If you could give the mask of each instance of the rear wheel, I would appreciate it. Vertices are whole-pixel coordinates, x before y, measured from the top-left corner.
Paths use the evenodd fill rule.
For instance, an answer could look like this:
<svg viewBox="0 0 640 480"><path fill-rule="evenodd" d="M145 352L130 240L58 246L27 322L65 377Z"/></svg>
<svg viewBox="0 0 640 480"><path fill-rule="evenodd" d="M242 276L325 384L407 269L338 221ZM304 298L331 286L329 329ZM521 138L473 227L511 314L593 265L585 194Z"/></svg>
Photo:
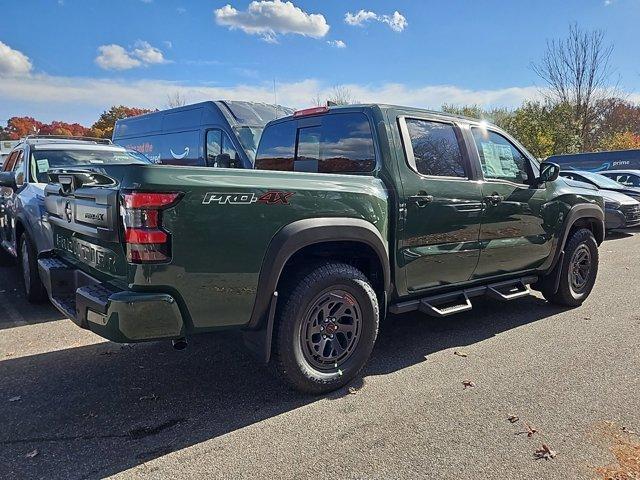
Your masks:
<svg viewBox="0 0 640 480"><path fill-rule="evenodd" d="M591 231L587 229L581 229L575 231L566 242L565 253L562 263L557 268L561 268L559 285L557 291L553 293L553 281L549 281L559 273L554 268L548 279L543 279L543 285L542 292L545 299L552 303L564 306L580 306L591 292L595 283L598 270L599 258L597 243Z"/></svg>
<svg viewBox="0 0 640 480"><path fill-rule="evenodd" d="M33 303L40 303L46 299L46 292L39 275L37 263L37 257L35 249L30 239L27 234L23 234L20 239L19 260L19 267L27 300Z"/></svg>
<svg viewBox="0 0 640 480"><path fill-rule="evenodd" d="M288 289L284 289L276 320L273 365L278 375L291 386L306 393L321 394L337 389L347 384L358 375L368 360L377 336L379 320L379 309L376 295L367 278L361 271L349 265L340 263L329 263L312 268Z"/></svg>

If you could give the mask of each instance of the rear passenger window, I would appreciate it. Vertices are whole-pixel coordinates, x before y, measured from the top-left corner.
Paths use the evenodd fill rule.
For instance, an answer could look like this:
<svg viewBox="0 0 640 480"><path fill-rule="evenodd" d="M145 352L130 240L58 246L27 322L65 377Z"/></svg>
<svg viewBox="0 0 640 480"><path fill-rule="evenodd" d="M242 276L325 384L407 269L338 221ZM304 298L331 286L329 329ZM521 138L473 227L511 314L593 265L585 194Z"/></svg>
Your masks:
<svg viewBox="0 0 640 480"><path fill-rule="evenodd" d="M325 173L352 173L371 172L375 167L375 149L370 125L367 117L360 113L342 113L323 116L317 119L317 125L297 127L296 120L273 124L264 131L255 163L257 169L294 171Z"/></svg>
<svg viewBox="0 0 640 480"><path fill-rule="evenodd" d="M455 130L453 125L439 122L415 119L405 119L413 151L413 155L415 162L415 169L421 174L425 175L467 178L464 159Z"/></svg>

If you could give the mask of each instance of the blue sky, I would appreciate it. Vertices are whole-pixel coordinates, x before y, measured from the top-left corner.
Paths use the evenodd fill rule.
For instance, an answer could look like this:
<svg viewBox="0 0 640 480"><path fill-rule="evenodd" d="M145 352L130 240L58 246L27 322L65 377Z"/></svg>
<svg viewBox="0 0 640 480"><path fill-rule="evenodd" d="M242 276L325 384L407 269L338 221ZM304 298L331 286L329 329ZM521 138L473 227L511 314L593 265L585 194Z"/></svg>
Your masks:
<svg viewBox="0 0 640 480"><path fill-rule="evenodd" d="M46 121L57 119L91 124L100 112L113 104L163 108L169 95L178 92L191 103L212 97L272 101L275 78L279 102L296 107L306 107L317 93L322 94L336 84L347 85L358 99L438 108L442 103L475 103L491 106L515 106L525 98L535 97L541 84L529 66L542 55L546 39L565 36L571 21L586 29L603 29L615 49L611 62L624 90L634 100L640 99L640 66L638 50L640 15L640 0L497 1L493 0L322 1L294 0L292 6L278 0L253 2L236 0L219 1L129 0L96 1L88 0L3 0L0 33L0 123L15 115L32 115Z"/></svg>

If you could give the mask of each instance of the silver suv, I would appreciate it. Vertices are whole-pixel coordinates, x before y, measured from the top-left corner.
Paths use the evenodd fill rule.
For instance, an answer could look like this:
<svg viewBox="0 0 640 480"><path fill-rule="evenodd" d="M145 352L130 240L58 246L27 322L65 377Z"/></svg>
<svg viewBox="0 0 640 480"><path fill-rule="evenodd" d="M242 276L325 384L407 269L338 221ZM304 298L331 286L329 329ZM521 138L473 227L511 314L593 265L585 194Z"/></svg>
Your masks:
<svg viewBox="0 0 640 480"><path fill-rule="evenodd" d="M15 146L0 169L0 263L7 263L17 258L27 298L30 302L37 302L46 299L46 293L39 277L37 265L37 254L53 249L53 241L51 228L44 214L44 188L48 181L47 171L51 168L72 168L83 165L151 163L144 155L112 144L110 140L72 137L32 136L24 139Z"/></svg>

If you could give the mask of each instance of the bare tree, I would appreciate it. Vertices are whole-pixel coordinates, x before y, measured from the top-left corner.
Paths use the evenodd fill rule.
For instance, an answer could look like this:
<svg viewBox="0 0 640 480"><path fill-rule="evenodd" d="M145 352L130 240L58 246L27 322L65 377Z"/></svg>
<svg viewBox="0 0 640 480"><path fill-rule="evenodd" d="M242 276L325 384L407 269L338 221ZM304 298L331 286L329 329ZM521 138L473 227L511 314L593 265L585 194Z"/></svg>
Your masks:
<svg viewBox="0 0 640 480"><path fill-rule="evenodd" d="M348 87L341 85L334 85L328 93L328 95L325 100L319 92L312 100L312 104L317 106L334 105L346 105L359 103L359 102Z"/></svg>
<svg viewBox="0 0 640 480"><path fill-rule="evenodd" d="M187 103L186 97L180 91L176 91L167 95L167 101L166 108L174 108L186 105Z"/></svg>
<svg viewBox="0 0 640 480"><path fill-rule="evenodd" d="M540 62L532 65L533 70L548 86L547 95L554 101L568 104L573 108L575 121L578 126L582 150L588 149L591 145L589 137L595 115L595 105L605 98L612 96L615 89L611 84L612 69L609 62L614 46L605 43L605 34L602 30L584 31L575 24L569 27L569 34L566 38L547 41L546 50Z"/></svg>

